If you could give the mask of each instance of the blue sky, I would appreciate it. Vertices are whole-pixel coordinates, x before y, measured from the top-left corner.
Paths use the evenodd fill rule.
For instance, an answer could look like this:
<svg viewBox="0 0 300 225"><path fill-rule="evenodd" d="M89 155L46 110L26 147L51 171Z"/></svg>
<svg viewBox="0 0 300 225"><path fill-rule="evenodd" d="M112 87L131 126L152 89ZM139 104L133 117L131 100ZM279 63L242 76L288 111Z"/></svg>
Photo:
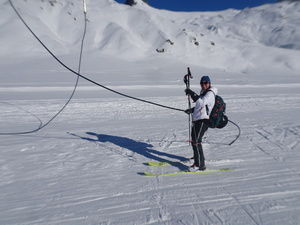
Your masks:
<svg viewBox="0 0 300 225"><path fill-rule="evenodd" d="M243 9L249 7L254 7L267 3L274 3L277 1L275 0L147 0L150 5L155 8L161 9L165 9L173 11L218 11L225 10L229 8L239 9ZM124 3L126 1L124 0L114 0L120 3Z"/></svg>

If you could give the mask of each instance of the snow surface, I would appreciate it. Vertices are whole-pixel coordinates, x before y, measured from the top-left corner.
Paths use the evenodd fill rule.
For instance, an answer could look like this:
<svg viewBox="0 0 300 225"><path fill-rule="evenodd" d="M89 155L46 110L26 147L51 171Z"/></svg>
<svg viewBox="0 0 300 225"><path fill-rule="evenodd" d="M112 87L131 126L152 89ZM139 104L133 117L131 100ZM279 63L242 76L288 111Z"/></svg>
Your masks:
<svg viewBox="0 0 300 225"><path fill-rule="evenodd" d="M186 109L188 104L184 91L185 86L182 80L189 66L194 77L191 81L193 90L200 91L199 80L202 75L209 75L227 104L227 116L240 126L242 131L241 137L232 145L228 145L237 135L238 129L231 124L220 130L210 129L207 133L203 144L208 169L236 168L236 171L207 174L196 174L166 177L144 177L140 173L147 171L155 173L181 171L183 167L149 167L144 164L149 161L176 161L186 159L193 155L188 142L188 116L181 112L159 107L119 96L81 79L73 99L64 111L47 126L38 132L26 135L0 135L1 156L0 161L0 224L73 224L279 224L300 224L300 123L299 119L300 97L300 13L300 2L269 4L251 9L185 13L154 9L140 1L133 7L119 4L112 0L87 1L87 31L84 44L81 74L101 84L123 93L179 109ZM0 134L34 130L44 124L58 112L70 96L77 77L54 60L29 32L17 16L7 0L0 0L1 81L0 86ZM59 59L77 72L81 40L84 28L83 3L78 0L30 0L11 1L33 31ZM157 49L165 51L158 54Z"/></svg>

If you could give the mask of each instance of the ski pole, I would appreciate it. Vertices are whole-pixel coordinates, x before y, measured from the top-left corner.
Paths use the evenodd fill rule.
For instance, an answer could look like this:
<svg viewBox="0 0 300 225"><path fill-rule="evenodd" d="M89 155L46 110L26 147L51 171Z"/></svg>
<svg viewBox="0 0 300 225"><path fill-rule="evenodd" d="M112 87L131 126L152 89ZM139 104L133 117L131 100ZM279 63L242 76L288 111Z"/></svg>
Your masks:
<svg viewBox="0 0 300 225"><path fill-rule="evenodd" d="M190 89L190 79L192 79L193 78L191 72L190 73L190 69L188 66L187 71L188 69L188 75L187 73L184 77L184 81L186 85L186 89ZM188 118L189 134L189 140L191 140L191 116L189 113ZM188 108L191 109L191 106L190 95L188 95Z"/></svg>

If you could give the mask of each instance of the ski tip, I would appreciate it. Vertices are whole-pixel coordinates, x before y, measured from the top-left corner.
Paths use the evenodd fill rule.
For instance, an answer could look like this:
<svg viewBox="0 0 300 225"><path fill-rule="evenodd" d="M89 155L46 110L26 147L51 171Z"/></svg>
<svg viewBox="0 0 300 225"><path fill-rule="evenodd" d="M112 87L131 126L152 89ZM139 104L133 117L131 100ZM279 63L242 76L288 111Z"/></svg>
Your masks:
<svg viewBox="0 0 300 225"><path fill-rule="evenodd" d="M138 174L145 176L149 176L154 177L152 176L157 176L159 175L148 172L143 172Z"/></svg>
<svg viewBox="0 0 300 225"><path fill-rule="evenodd" d="M217 171L223 172L221 171L233 171L237 169L234 168L222 168Z"/></svg>
<svg viewBox="0 0 300 225"><path fill-rule="evenodd" d="M166 162L148 162L148 165L151 166L170 166L172 165Z"/></svg>

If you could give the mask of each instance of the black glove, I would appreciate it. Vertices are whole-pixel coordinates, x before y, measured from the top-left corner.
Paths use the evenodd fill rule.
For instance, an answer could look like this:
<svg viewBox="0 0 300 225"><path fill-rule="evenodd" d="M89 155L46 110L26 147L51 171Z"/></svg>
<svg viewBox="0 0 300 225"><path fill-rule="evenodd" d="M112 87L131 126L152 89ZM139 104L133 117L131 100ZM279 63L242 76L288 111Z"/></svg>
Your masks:
<svg viewBox="0 0 300 225"><path fill-rule="evenodd" d="M186 90L185 88L185 91L186 95L190 95L194 102L196 102L199 98L199 97L196 93L191 90L187 88Z"/></svg>
<svg viewBox="0 0 300 225"><path fill-rule="evenodd" d="M186 89L185 90L186 95L190 95L190 96L194 94L194 92L188 88Z"/></svg>
<svg viewBox="0 0 300 225"><path fill-rule="evenodd" d="M192 108L190 108L184 111L186 113L189 115L193 113L194 111L194 107Z"/></svg>

